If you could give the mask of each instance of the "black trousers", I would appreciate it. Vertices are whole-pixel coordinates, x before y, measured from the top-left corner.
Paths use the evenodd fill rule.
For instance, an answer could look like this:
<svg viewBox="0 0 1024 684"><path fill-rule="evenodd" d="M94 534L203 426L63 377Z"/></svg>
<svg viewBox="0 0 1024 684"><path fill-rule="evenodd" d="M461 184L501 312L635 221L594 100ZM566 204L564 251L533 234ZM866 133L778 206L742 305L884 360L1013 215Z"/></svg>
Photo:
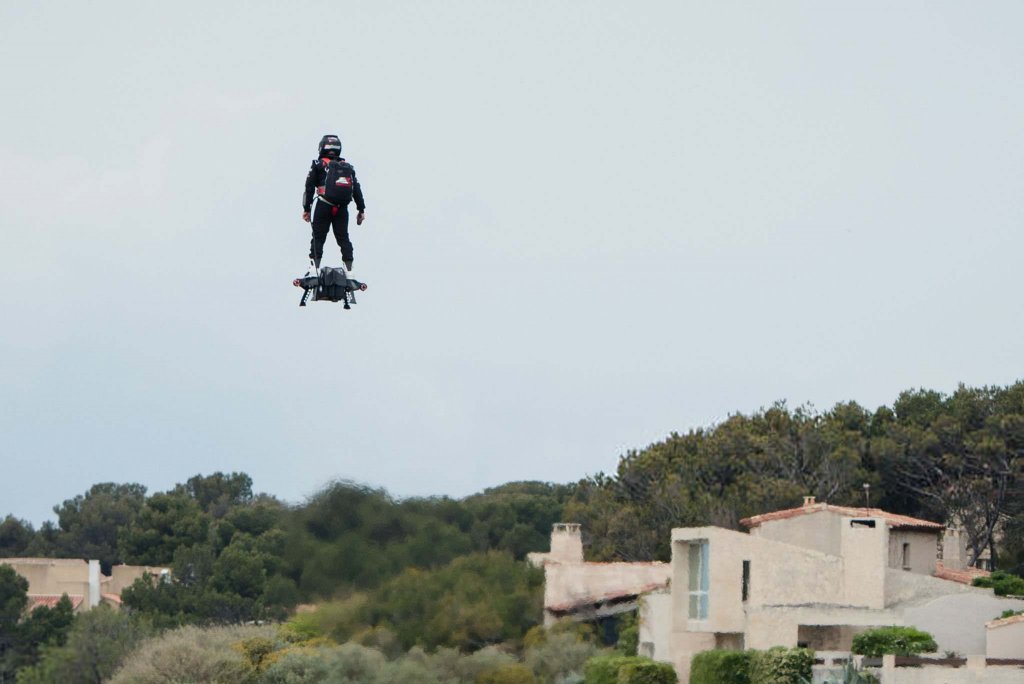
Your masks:
<svg viewBox="0 0 1024 684"><path fill-rule="evenodd" d="M333 207L324 202L317 199L311 219L312 233L310 256L318 265L321 261L324 247L329 230L333 227L334 236L341 250L343 261L353 261L353 246L349 238L348 229L349 215L347 206Z"/></svg>

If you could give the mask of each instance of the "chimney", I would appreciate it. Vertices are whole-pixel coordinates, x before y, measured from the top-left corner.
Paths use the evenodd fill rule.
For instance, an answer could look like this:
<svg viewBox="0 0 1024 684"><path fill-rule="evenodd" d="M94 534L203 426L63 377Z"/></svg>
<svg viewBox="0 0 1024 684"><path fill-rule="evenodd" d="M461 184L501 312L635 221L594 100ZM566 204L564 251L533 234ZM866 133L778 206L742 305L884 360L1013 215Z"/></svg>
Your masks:
<svg viewBox="0 0 1024 684"><path fill-rule="evenodd" d="M100 562L97 560L88 560L88 587L89 591L87 609L95 608L100 602Z"/></svg>
<svg viewBox="0 0 1024 684"><path fill-rule="evenodd" d="M940 551L942 564L947 568L955 570L964 570L967 566L966 536L961 529L951 528L946 528L942 537Z"/></svg>
<svg viewBox="0 0 1024 684"><path fill-rule="evenodd" d="M581 535L581 525L574 523L554 523L552 531L549 559L554 561L564 563L583 563L583 553Z"/></svg>
<svg viewBox="0 0 1024 684"><path fill-rule="evenodd" d="M815 496L804 496L803 499L803 508L807 508L815 505Z"/></svg>

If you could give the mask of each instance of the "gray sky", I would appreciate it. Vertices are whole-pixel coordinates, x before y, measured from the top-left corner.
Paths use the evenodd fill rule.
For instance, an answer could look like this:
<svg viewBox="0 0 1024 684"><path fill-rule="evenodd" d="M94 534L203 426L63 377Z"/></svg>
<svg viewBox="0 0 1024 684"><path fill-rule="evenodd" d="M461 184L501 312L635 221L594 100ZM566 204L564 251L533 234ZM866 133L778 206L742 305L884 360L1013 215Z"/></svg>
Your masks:
<svg viewBox="0 0 1024 684"><path fill-rule="evenodd" d="M0 5L0 327L0 509L40 523L54 505L100 481L140 482L157 492L200 472L243 470L259 488L296 502L335 476L384 486L398 495L466 494L513 479L568 481L613 467L623 451L783 399L824 408L852 398L874 409L908 388L1011 383L1020 378L1024 327L1020 283L1024 205L1024 4L953 2L445 2L397 3L7 2ZM298 206L302 182L321 134L338 133L368 197L367 224L353 228L357 275L371 287L350 313L327 303L300 309L290 280L304 271L308 232ZM341 262L331 237L327 257Z"/></svg>

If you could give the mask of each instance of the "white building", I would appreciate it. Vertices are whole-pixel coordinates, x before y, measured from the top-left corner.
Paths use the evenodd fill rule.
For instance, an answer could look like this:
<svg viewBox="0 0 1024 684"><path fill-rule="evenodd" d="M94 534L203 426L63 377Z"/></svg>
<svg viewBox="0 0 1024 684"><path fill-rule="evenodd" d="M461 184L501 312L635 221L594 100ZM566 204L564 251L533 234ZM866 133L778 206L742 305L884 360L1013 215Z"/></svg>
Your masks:
<svg viewBox="0 0 1024 684"><path fill-rule="evenodd" d="M1024 601L995 597L991 590L969 586L971 578L984 572L965 569L962 535L939 524L870 508L853 508L817 503L809 496L802 507L769 513L740 521L750 529L749 534L715 527L683 528L672 531L672 569L670 599L660 609L670 611L668 618L655 607L646 619L670 626L669 631L650 629L653 657L674 663L681 681L687 681L692 655L712 648L768 648L774 646L805 646L819 651L850 651L853 635L876 626L911 625L933 634L941 651L953 651L966 656L986 653L987 624L1007 609L1024 609ZM1024 641L1016 647L1024 659Z"/></svg>

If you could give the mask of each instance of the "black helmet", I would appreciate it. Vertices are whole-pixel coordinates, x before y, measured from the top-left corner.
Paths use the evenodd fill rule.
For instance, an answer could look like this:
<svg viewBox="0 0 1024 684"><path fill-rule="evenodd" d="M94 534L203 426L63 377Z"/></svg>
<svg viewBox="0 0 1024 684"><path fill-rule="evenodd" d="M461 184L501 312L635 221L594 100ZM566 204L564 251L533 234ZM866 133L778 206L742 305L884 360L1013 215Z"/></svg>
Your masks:
<svg viewBox="0 0 1024 684"><path fill-rule="evenodd" d="M337 159L340 155L341 149L341 143L339 138L334 135L324 135L319 144L319 153L321 157L327 157L333 159Z"/></svg>

